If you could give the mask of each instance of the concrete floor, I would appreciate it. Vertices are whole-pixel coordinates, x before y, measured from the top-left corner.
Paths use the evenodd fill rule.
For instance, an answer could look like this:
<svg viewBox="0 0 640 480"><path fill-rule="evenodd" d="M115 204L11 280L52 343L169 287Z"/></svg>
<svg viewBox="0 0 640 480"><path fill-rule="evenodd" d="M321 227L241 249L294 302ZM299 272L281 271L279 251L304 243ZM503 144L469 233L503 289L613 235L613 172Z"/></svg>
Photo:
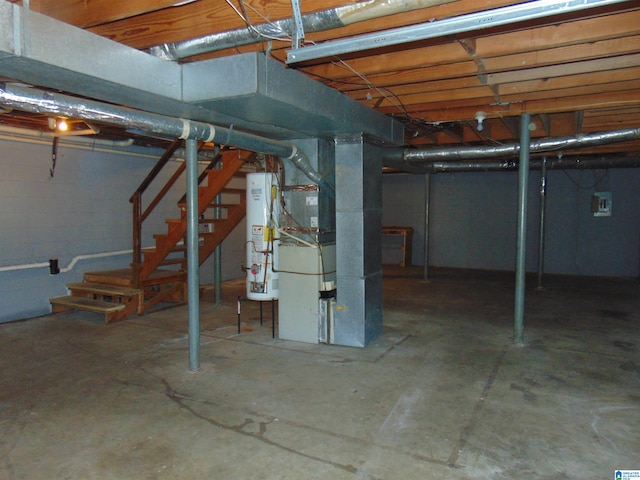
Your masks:
<svg viewBox="0 0 640 480"><path fill-rule="evenodd" d="M0 479L427 479L612 479L614 469L640 469L640 283L633 281L574 278L548 278L544 291L528 290L525 311L526 347L512 345L513 275L434 270L431 282L420 282L421 269L385 269L384 335L366 349L300 344L271 338L270 308L265 308L265 325L259 326L256 303L244 306L242 334L236 334L236 299L243 283L229 282L224 285L225 305L216 308L207 292L201 304L202 324L201 371L188 372L186 307L172 308L106 327L90 314L65 313L0 326Z"/></svg>

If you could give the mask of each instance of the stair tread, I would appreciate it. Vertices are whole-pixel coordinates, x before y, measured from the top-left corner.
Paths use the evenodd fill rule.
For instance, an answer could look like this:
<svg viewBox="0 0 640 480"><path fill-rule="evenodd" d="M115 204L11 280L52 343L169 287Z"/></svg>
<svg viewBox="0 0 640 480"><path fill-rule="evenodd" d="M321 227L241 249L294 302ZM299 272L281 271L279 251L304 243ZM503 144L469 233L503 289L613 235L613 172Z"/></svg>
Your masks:
<svg viewBox="0 0 640 480"><path fill-rule="evenodd" d="M221 189L219 193L222 194L236 194L244 196L246 193L246 189L244 188L224 187L226 188ZM177 202L178 207L185 209L187 205L186 200L185 200ZM201 188L207 188L205 187L198 187Z"/></svg>
<svg viewBox="0 0 640 480"><path fill-rule="evenodd" d="M217 208L215 207L222 208L231 208L236 207L242 205L238 203L212 203L208 205L211 208Z"/></svg>
<svg viewBox="0 0 640 480"><path fill-rule="evenodd" d="M199 232L199 250L203 253L198 257L201 260L211 254L211 249L214 242L220 243L239 222L239 217L244 217L246 210L246 193L245 182L238 178L237 185L226 186L234 177L245 176L245 171L235 174L244 165L244 160L234 154L224 157L221 169L207 171L208 177L202 174L198 180L207 184L197 186L197 208L198 216L204 216L203 212L214 207L225 208L227 218L199 218L198 223L206 225L215 225L216 232ZM147 253L140 264L136 266L140 285L145 285L150 282L155 270L161 265L173 265L181 270L175 273L184 272L184 260L166 258L171 252L178 253L171 247L186 237L186 195L177 202L181 211L179 218L166 219L167 233L157 233L153 234L156 244L155 249L144 251ZM240 197L221 200L220 194L236 194ZM208 217L221 216L209 212ZM205 228L202 230L214 230L214 228Z"/></svg>
<svg viewBox="0 0 640 480"><path fill-rule="evenodd" d="M186 263L187 259L185 258L173 258L175 259L168 258L170 259L165 259L160 262L160 265L169 265L182 264Z"/></svg>
<svg viewBox="0 0 640 480"><path fill-rule="evenodd" d="M122 304L91 299L86 297L66 296L50 298L49 301L52 304L65 306L82 310L86 310L101 313L105 313L117 311L125 309L125 304Z"/></svg>
<svg viewBox="0 0 640 480"><path fill-rule="evenodd" d="M71 283L67 285L68 289L76 291L82 291L108 295L132 296L139 295L141 291L138 289L130 288L114 285L92 282L79 282L75 283Z"/></svg>

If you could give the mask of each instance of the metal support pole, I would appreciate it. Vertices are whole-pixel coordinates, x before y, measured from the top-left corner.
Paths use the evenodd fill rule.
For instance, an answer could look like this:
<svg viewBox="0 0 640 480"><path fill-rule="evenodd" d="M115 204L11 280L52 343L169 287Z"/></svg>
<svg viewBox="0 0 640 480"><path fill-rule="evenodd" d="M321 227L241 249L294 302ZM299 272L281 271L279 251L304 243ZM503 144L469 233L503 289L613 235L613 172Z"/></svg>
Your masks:
<svg viewBox="0 0 640 480"><path fill-rule="evenodd" d="M521 115L520 136L519 175L518 219L517 242L516 267L516 284L514 318L514 342L521 345L524 343L523 334L523 325L525 290L526 228L527 206L528 182L530 143L530 130L529 128L531 117L530 113Z"/></svg>
<svg viewBox="0 0 640 480"><path fill-rule="evenodd" d="M215 305L222 305L222 294L221 290L222 276L222 264L221 266L222 256L221 245L218 245L214 251L214 277L215 299ZM219 206L214 209L214 218L218 219L221 218L221 209ZM221 194L216 195L215 204L221 204Z"/></svg>
<svg viewBox="0 0 640 480"><path fill-rule="evenodd" d="M425 177L425 202L424 245L424 263L423 280L428 282L428 274L429 252L429 243L430 221L429 217L430 203L430 174L426 172Z"/></svg>
<svg viewBox="0 0 640 480"><path fill-rule="evenodd" d="M540 186L540 207L539 230L538 257L537 284L538 290L543 288L542 282L544 270L545 230L546 191L547 185L547 158L544 156L542 163Z"/></svg>
<svg viewBox="0 0 640 480"><path fill-rule="evenodd" d="M189 359L189 369L194 372L200 369L200 340L199 295L198 221L198 185L197 140L193 139L186 139L186 146L187 206L187 272L188 294L188 317Z"/></svg>

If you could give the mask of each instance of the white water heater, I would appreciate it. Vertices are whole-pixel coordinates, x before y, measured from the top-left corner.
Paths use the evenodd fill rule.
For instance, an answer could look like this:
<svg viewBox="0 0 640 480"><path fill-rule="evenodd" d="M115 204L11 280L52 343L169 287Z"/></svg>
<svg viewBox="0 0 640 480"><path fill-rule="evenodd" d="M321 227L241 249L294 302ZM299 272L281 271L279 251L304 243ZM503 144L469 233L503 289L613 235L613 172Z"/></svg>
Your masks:
<svg viewBox="0 0 640 480"><path fill-rule="evenodd" d="M279 294L278 263L278 255L279 241L278 224L280 212L279 187L277 173L251 173L247 175L246 192L246 220L247 232L246 255L246 287L248 299L261 301L277 299Z"/></svg>

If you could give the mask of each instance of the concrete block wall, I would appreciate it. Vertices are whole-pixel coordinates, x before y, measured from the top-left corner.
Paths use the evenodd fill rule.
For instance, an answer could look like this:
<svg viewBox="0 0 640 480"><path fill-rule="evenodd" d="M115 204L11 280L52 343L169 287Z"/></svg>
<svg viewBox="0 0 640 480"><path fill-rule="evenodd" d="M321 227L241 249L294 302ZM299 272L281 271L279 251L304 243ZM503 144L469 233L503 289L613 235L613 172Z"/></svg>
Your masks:
<svg viewBox="0 0 640 480"><path fill-rule="evenodd" d="M155 152L152 158L129 154L76 149L60 145L54 177L50 177L51 145L0 140L0 240L0 268L46 263L52 258L57 258L60 268L66 268L76 256L127 250L132 249L132 208L128 199L156 162L161 152ZM0 272L0 323L50 313L48 298L67 294L66 284L82 280L83 272L129 267L132 254L120 254L97 259L79 260L69 272L50 276L48 267L28 268ZM143 246L153 245L152 234L166 231L165 218L176 218L180 214L174 204L185 191L184 182L181 178L154 214L145 221L143 232ZM242 256L244 227L240 224L223 245L223 278L236 278L242 275L240 264ZM179 164L170 164L144 195L144 200L150 201ZM211 257L201 268L201 284L213 281L213 265Z"/></svg>
<svg viewBox="0 0 640 480"><path fill-rule="evenodd" d="M546 223L545 272L558 274L623 277L640 277L640 169L610 169L606 170L549 170L548 177ZM515 269L518 172L484 172L480 173L440 173L431 175L430 232L429 264L433 266L511 271ZM383 182L383 225L410 226L414 227L413 264L424 265L424 175L385 175ZM529 179L526 263L529 272L537 269L538 244L539 188L540 171L532 171ZM609 191L613 194L612 217L594 217L591 211L591 198L594 192ZM390 256L397 254L383 249L383 261L390 262Z"/></svg>

